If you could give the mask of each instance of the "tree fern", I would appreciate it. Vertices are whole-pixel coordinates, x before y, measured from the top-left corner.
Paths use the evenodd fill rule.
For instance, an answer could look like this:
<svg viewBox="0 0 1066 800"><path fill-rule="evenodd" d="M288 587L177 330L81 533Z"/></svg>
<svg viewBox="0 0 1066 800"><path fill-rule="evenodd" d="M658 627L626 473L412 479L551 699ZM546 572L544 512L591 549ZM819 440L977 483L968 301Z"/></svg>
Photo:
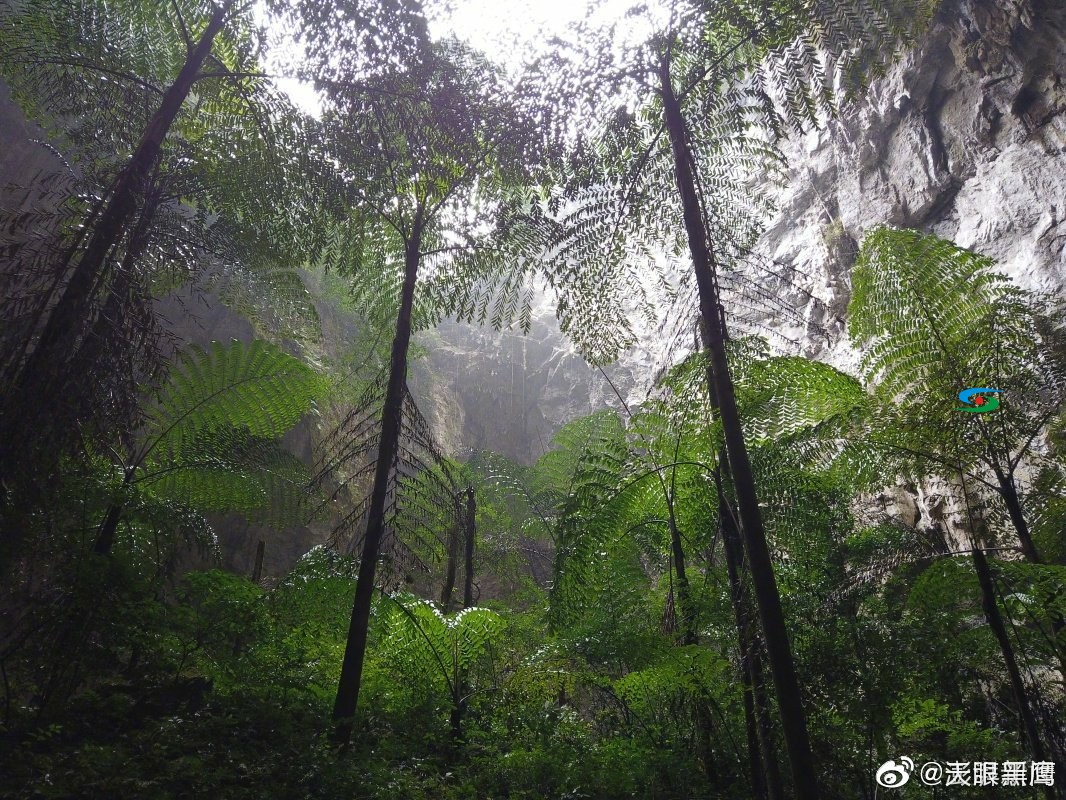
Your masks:
<svg viewBox="0 0 1066 800"><path fill-rule="evenodd" d="M759 328L761 319L785 316L806 324L769 286L795 283L795 277L750 252L772 208L767 197L752 187L783 172L783 161L775 143L785 132L823 123L834 114L840 75L848 92L887 64L900 45L912 39L930 19L936 4L930 0L801 4L786 1L772 4L674 4L668 18L643 7L652 36L617 53L610 48L618 31L579 26L558 53L534 67L532 80L543 81L542 117L579 114L586 124L564 168L559 193L533 204L538 213L526 217L547 241L546 276L560 298L559 313L563 326L594 362L609 360L633 342L633 319L650 314L657 304L676 305L673 316L691 320L695 286L688 271L669 265L665 296L642 274L681 254L685 248L670 139L665 129L657 73L667 59L684 118L685 136L706 233L715 250L717 279L731 327ZM624 297L613 295L616 287L629 283ZM563 131L548 124L551 135L565 137Z"/></svg>
<svg viewBox="0 0 1066 800"><path fill-rule="evenodd" d="M436 674L450 685L460 672L467 671L486 655L504 629L504 618L487 608L467 608L448 615L443 614L431 604L411 595L401 595L392 598L388 606L388 614L383 622L388 632L383 644L387 657L404 666L404 672L410 677Z"/></svg>
<svg viewBox="0 0 1066 800"><path fill-rule="evenodd" d="M426 571L430 563L440 560L445 546L444 532L452 526L464 524L465 510L458 496L462 487L455 465L446 457L411 394L407 392L404 399L397 452L389 470L381 547L386 556L386 569L382 579L386 584L418 571ZM341 422L325 439L315 470L314 484L333 502L341 498L353 500L350 510L334 524L333 539L335 545L347 552L359 552L364 540L370 501L368 487L376 468L381 433L378 424L384 397L384 375L379 374L356 401Z"/></svg>
<svg viewBox="0 0 1066 800"><path fill-rule="evenodd" d="M504 619L489 609L471 607L446 616L431 604L409 595L387 596L383 623L385 631L382 643L386 660L404 681L414 685L425 683L430 698L446 696L451 706L451 724L456 735L461 735L462 716L472 695L490 685L493 679L492 673L482 668L498 643L505 626Z"/></svg>
<svg viewBox="0 0 1066 800"><path fill-rule="evenodd" d="M305 510L303 502L308 481L306 468L276 442L306 414L324 387L321 377L302 362L266 342L255 341L248 345L235 341L227 347L215 342L208 351L195 347L179 355L167 381L147 414L140 442L121 469L121 482L97 533L96 550L105 554L112 549L120 518L136 495L141 494L205 511L236 511L256 520L281 525L299 520Z"/></svg>
<svg viewBox="0 0 1066 800"><path fill-rule="evenodd" d="M334 712L339 739L348 740L358 698L378 556L388 525L389 509L396 506L396 468L405 466L402 429L407 395L406 379L412 330L437 318L440 297L459 288L457 265L465 258L478 261L484 242L482 213L490 217L511 203L512 191L529 180L528 145L533 142L531 122L511 102L498 70L463 44L450 39L430 47L411 65L391 65L368 84L352 83L346 75L337 80L334 54L324 54L315 70L330 89L328 118L339 134L333 138L335 154L360 201L336 228L339 245L327 251L335 266L353 280L358 298L369 301L372 323L385 317L395 319L390 361L380 407L380 432L373 457L373 483L367 504L353 620Z"/></svg>
<svg viewBox="0 0 1066 800"><path fill-rule="evenodd" d="M821 54L803 36L818 21L820 8L789 3L773 8L767 19L746 19L751 10L733 4L724 7L682 4L673 6L666 24L653 23L657 31L644 46L627 51L629 63L618 72L635 79L639 109L654 121L646 147L622 149L619 167L626 187L634 187L645 172L656 177L651 193L620 190L595 176L574 182L585 191L578 204L601 220L597 237L587 236L590 225L580 218L568 229L576 259L583 253L607 254L606 259L591 257L591 273L608 275L632 256L618 245L616 234L635 196L653 212L669 204L673 224L664 246L676 241L677 221L683 221L710 367L707 371L708 392L721 419L730 476L783 721L798 797L813 799L819 795L807 729L751 467L742 432L726 350L727 322L721 277L751 245L760 228L759 205L745 202L752 192L743 190L745 168L771 163L765 133L779 136L781 116L763 81L752 77L761 67L769 67L773 86L786 86L784 118L800 129L831 110L828 73L823 62L848 50L838 42L826 42ZM720 208L717 199L735 196ZM739 150L741 168L731 163Z"/></svg>
<svg viewBox="0 0 1066 800"><path fill-rule="evenodd" d="M1066 376L1059 353L1061 333L1045 299L1020 290L995 271L993 261L942 240L914 232L880 228L866 236L855 271L849 330L858 343L868 345L861 368L885 400L865 442L852 449L860 471L877 458L881 467L918 478L937 473L955 481L960 470L998 497L1028 559L1039 560L1022 505L1028 486L1026 471L1042 467L1056 472L1059 467L1032 446L1060 413ZM968 386L1000 389L1001 409L988 414L960 414L957 394Z"/></svg>
<svg viewBox="0 0 1066 800"><path fill-rule="evenodd" d="M323 194L338 187L322 155L320 128L306 120L258 69L263 36L250 23L247 4L190 2L137 4L34 0L5 7L0 66L16 100L67 156L81 179L72 198L57 204L55 219L42 225L57 229L48 241L33 241L40 231L22 231L18 270L23 276L9 303L18 322L2 357L7 387L3 422L38 413L39 397L49 398L38 422L25 426L36 443L12 444L1 466L30 480L35 462L46 472L54 466L49 451L65 452L75 418L81 427L96 419L101 429L127 426L137 384L149 380L162 361L158 344L160 322L151 300L207 272L212 290L232 300L236 281L300 262L320 246L321 215L329 213ZM293 301L292 285L274 277L257 282L275 299ZM106 391L71 392L79 382ZM14 427L5 444L24 434ZM304 326L285 315L294 330ZM293 311L308 313L306 301ZM242 158L231 157L238 142Z"/></svg>
<svg viewBox="0 0 1066 800"><path fill-rule="evenodd" d="M578 592L566 604L577 615L595 599L587 591L596 585L593 577L605 555L629 537L640 543L642 550L656 565L668 546L667 523L670 512L665 493L673 493L678 523L692 552L702 552L716 529L720 510L712 488L722 430L711 417L705 388L706 358L698 353L664 376L657 393L632 413L623 435L588 441L589 449L578 465L558 552L558 574L553 596L561 604L568 593ZM734 343L732 358L745 429L771 535L780 552L803 552L803 538L826 528L828 517L837 502L831 480L818 474L830 470L863 419L868 397L857 380L827 365L795 357L770 357L764 348L746 339ZM663 488L658 477L663 476L672 487Z"/></svg>
<svg viewBox="0 0 1066 800"><path fill-rule="evenodd" d="M268 439L279 437L298 422L324 388L323 380L306 364L267 342L256 340L249 344L234 341L228 345L215 342L206 350L195 346L179 354L155 407L150 413L152 448L176 450L201 433L224 428L242 430L253 436Z"/></svg>

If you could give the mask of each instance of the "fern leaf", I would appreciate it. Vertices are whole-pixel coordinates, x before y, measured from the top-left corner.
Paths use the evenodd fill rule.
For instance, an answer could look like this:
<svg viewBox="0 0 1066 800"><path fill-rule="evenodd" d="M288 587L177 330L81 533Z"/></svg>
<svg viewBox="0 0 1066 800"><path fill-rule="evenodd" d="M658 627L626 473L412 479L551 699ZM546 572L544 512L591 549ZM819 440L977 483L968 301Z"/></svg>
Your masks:
<svg viewBox="0 0 1066 800"><path fill-rule="evenodd" d="M180 353L150 417L152 447L175 450L192 445L197 436L206 431L228 428L240 429L255 437L269 439L280 437L298 422L312 407L314 400L324 389L323 381L312 368L269 343L257 340L249 344L236 342L226 345L216 342L206 350L196 347Z"/></svg>

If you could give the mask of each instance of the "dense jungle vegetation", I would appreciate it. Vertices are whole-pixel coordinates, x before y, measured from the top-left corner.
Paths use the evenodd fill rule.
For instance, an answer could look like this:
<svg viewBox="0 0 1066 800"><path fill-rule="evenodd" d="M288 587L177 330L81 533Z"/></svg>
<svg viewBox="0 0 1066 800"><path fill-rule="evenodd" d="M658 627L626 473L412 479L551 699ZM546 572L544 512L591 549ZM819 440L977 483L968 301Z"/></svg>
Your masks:
<svg viewBox="0 0 1066 800"><path fill-rule="evenodd" d="M606 6L511 69L495 64L461 40L432 35L444 5L397 0L6 0L0 2L0 76L41 155L0 190L2 308L0 355L0 796L16 798L694 798L1063 797L1066 784L1066 416L1066 343L1056 302L1013 285L990 259L923 232L882 227L865 232L850 279L847 334L864 355L853 375L801 356L779 339L801 280L758 252L790 136L826 124L935 19L935 0L676 0L630 8ZM568 422L536 463L517 463L494 452L446 453L407 378L423 348L411 338L447 319L523 330L542 291L553 297L561 329L594 370L653 338L670 346L666 361L638 404L619 389L617 405ZM904 756L922 762L1034 762L1059 767L1056 784L978 785L878 787L877 767ZM309 525L321 542L282 575L240 574L218 569L216 534L239 518L276 534ZM256 336L194 347L181 327L202 296L226 304ZM308 114L282 91L283 77L315 86L319 108ZM967 387L995 387L979 397L994 410L968 414L956 395Z"/></svg>

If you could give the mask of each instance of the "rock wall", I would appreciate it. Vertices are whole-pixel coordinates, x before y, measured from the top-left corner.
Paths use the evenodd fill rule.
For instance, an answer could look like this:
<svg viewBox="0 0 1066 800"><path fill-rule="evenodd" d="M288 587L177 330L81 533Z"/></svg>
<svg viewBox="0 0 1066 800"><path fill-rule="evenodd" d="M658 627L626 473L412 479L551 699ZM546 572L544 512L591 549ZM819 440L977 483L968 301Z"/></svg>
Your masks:
<svg viewBox="0 0 1066 800"><path fill-rule="evenodd" d="M413 366L410 384L446 451L460 458L478 449L489 449L526 464L550 448L553 435L565 423L603 408L621 406L614 389L629 401L629 395L646 384L651 373L650 356L638 351L601 372L585 363L559 329L549 297L542 295L533 315L533 324L528 334L515 330L496 331L491 328L448 322L420 335L418 342L427 349L427 358Z"/></svg>
<svg viewBox="0 0 1066 800"><path fill-rule="evenodd" d="M997 259L1005 272L1027 288L1066 294L1066 21L1066 6L1058 0L947 0L926 36L860 99L845 106L838 120L788 147L792 176L780 199L779 212L759 248L780 263L792 265L811 277L808 288L822 303L807 303L808 329L790 331L804 342L806 354L847 367L855 361L844 332L844 315L850 295L849 271L865 231L882 223L925 230Z"/></svg>
<svg viewBox="0 0 1066 800"><path fill-rule="evenodd" d="M788 147L792 176L780 196L779 213L760 243L762 252L810 277L805 288L817 301L797 291L790 297L803 310L807 326L782 326L807 355L853 372L859 356L846 337L844 317L850 296L850 269L865 231L883 223L928 231L998 260L1002 270L1026 288L1066 296L1066 5L1059 0L947 0L926 36L860 99L844 107L838 120ZM864 509L876 517L878 508L912 525L946 524L948 530L965 527L958 509L945 503L944 486L928 485L891 488Z"/></svg>

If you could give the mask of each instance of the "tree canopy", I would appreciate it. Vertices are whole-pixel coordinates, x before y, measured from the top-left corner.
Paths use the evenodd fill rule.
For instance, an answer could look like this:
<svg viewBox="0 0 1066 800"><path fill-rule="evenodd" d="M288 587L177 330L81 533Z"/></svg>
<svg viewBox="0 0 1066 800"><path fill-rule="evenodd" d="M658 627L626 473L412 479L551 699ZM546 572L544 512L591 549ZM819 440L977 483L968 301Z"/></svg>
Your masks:
<svg viewBox="0 0 1066 800"><path fill-rule="evenodd" d="M784 329L823 334L793 301L804 290L795 266L770 259L762 242L794 137L827 124L920 39L942 5L931 0L750 0L590 5L586 15L519 64L499 65L458 37L437 35L449 4L408 0L151 0L21 0L0 5L0 78L42 155L0 189L0 691L0 754L7 797L737 798L877 798L906 782L909 797L941 796L910 764L968 768L959 797L1013 785L1017 797L1063 798L1066 765L1066 462L1063 450L1066 339L1057 299L1019 287L988 257L925 231L879 226L864 232L850 278L846 342L859 350L851 372L800 355ZM456 322L530 334L547 303L557 319L549 347L582 355L608 400L563 423L528 464L455 439L467 414L433 366L434 328ZM639 388L618 383L607 366L635 346L661 354ZM314 114L301 109L283 89L298 79L315 94Z"/></svg>

